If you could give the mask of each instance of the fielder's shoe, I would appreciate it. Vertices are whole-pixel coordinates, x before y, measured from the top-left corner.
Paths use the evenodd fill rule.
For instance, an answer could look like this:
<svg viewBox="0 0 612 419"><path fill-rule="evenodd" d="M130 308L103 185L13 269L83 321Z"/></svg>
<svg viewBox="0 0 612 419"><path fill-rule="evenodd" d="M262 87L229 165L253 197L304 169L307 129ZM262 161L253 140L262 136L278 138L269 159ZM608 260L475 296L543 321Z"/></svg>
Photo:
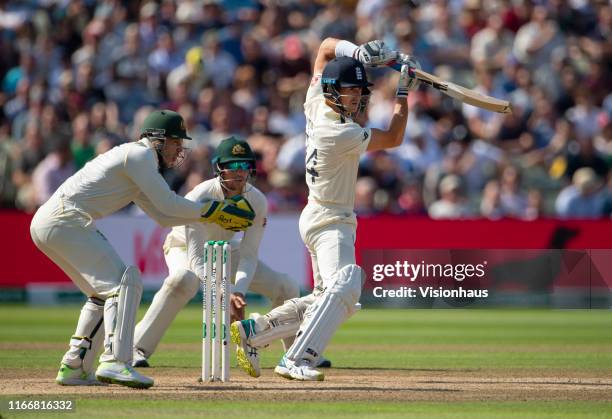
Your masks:
<svg viewBox="0 0 612 419"><path fill-rule="evenodd" d="M260 376L260 370L258 353L257 348L250 346L247 342L249 337L255 334L255 321L251 319L239 321L233 322L230 326L230 332L231 340L237 345L236 350L237 361L240 368L249 375L256 378Z"/></svg>
<svg viewBox="0 0 612 419"><path fill-rule="evenodd" d="M99 366L96 372L96 378L102 382L123 385L128 387L145 389L150 387L154 384L154 380L141 374L136 371L128 364L120 362L102 362Z"/></svg>
<svg viewBox="0 0 612 419"><path fill-rule="evenodd" d="M279 364L275 368L274 372L281 377L288 379L302 381L324 381L324 374L309 365L308 360L303 360L298 363L290 360L283 356Z"/></svg>
<svg viewBox="0 0 612 419"><path fill-rule="evenodd" d="M318 368L331 368L332 366L332 362L328 359L324 357L321 355L319 358L319 360L316 366Z"/></svg>
<svg viewBox="0 0 612 419"><path fill-rule="evenodd" d="M133 352L133 357L132 366L138 368L146 368L150 367L150 365L147 358L144 354L140 349L135 348Z"/></svg>
<svg viewBox="0 0 612 419"><path fill-rule="evenodd" d="M56 379L57 384L67 386L101 386L105 384L97 380L93 372L87 373L80 367L76 368L72 368L67 365L62 363L58 372Z"/></svg>

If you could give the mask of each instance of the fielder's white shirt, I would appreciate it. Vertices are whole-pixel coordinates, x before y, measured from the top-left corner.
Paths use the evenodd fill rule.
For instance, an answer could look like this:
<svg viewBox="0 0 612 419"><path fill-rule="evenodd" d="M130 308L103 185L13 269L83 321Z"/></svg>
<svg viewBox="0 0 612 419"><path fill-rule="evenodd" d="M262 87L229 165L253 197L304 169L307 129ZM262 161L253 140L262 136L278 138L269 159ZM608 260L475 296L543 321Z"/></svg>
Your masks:
<svg viewBox="0 0 612 419"><path fill-rule="evenodd" d="M240 292L245 296L257 267L259 246L263 235L267 214L267 201L263 193L251 185L247 183L246 192L242 194L250 203L256 215L252 226L245 231L240 242L233 242L232 246L240 245L240 259L235 277L235 284L232 292ZM165 250L171 247L186 247L190 270L200 277L204 271L204 244L208 241L230 241L236 233L226 230L214 223L194 223L173 228L166 238L164 245ZM218 177L201 183L186 195L188 199L200 202L212 200L222 201L225 197Z"/></svg>
<svg viewBox="0 0 612 419"><path fill-rule="evenodd" d="M371 129L362 127L350 119L342 117L325 104L321 83L320 75L313 77L304 106L307 121L306 132L306 180L309 190L309 205L314 202L320 206L353 214L356 181L360 157L367 149L371 136ZM322 220L312 221L320 226L328 222ZM337 221L326 217L329 223Z"/></svg>
<svg viewBox="0 0 612 419"><path fill-rule="evenodd" d="M60 199L64 204L76 207L94 220L104 217L117 211L132 202L136 203L145 212L163 226L182 225L200 219L202 204L185 199L172 191L158 170L158 157L151 144L146 138L139 141L119 145L89 161L86 165L62 184L54 194L52 198Z"/></svg>

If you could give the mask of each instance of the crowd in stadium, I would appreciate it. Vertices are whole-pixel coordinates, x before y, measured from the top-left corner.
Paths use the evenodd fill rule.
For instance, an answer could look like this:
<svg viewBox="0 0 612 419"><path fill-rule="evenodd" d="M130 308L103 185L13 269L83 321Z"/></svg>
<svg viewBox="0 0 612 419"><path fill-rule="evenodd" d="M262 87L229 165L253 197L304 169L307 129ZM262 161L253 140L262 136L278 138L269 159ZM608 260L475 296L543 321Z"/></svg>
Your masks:
<svg viewBox="0 0 612 419"><path fill-rule="evenodd" d="M611 217L612 207L612 7L610 1L564 0L423 0L417 8L402 0L307 1L303 0L124 0L0 0L0 105L0 207L33 211L50 197L57 187L90 159L120 143L138 139L140 123L152 109L165 108L180 112L193 139L190 156L179 169L163 173L173 189L183 194L213 175L210 152L220 140L232 134L247 139L259 157L255 184L267 195L271 212L299 212L308 197L304 177L304 99L310 81L313 57L325 37L348 39L358 44L380 38L390 47L416 56L426 71L513 103L512 115L497 114L462 104L424 85L410 97L410 115L404 144L390 152L370 153L363 158L356 193L356 212L361 216L380 214L428 215L433 218L511 217L530 220L542 217L587 218ZM370 127L386 127L391 116L398 73L385 67L369 73L375 83L368 110Z"/></svg>

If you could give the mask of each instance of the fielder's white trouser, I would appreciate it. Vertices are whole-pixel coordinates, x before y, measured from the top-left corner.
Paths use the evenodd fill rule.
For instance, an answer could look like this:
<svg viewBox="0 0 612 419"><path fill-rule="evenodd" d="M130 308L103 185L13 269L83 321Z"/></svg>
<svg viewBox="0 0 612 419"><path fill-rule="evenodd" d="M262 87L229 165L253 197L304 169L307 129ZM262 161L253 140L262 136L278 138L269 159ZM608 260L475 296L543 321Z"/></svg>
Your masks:
<svg viewBox="0 0 612 419"><path fill-rule="evenodd" d="M128 269L107 240L96 228L92 218L65 199L55 195L37 211L33 218L30 229L32 238L37 247L64 271L84 294L89 297L82 309L76 331L70 342L70 348L63 360L72 368L83 366L86 372L92 372L94 358L102 341L98 336L106 329L109 344L115 334L127 342L131 342L133 335L133 322L130 317L140 303L139 290L142 286L138 271L134 268ZM127 362L131 359L118 359L110 343L103 356L104 360L118 360ZM128 328L122 331L110 327L102 328L99 321L103 318L107 325ZM125 307L126 303L135 307ZM108 310L101 307L109 305ZM119 313L122 317L117 323ZM113 305L118 309L111 309ZM119 297L122 292L123 298Z"/></svg>
<svg viewBox="0 0 612 419"><path fill-rule="evenodd" d="M188 269L188 262L186 249L181 247L171 247L165 255L169 273L161 288L155 295L152 303L144 317L138 324L135 331L135 348L142 352L146 357L150 357L155 350L164 334L178 313L196 294L200 285L200 281L197 275ZM275 271L263 262L259 261L252 281L249 290L263 295L271 300L273 308L280 305L285 301L299 296L299 287L296 281L285 274ZM232 248L232 273L236 272L240 258L239 248Z"/></svg>
<svg viewBox="0 0 612 419"><path fill-rule="evenodd" d="M317 224L322 216L334 216L323 209L324 215L320 213L315 205L314 211L305 210L300 218L300 234L311 255L314 283L313 293L303 297L291 300L262 316L255 317L256 327L256 334L249 339L248 343L255 347L263 347L277 339L283 339L292 340L298 331L307 309L322 294L323 290L331 286L335 280L335 274L343 267L355 264L354 244L356 228L354 223L340 223L330 224L319 229L310 227Z"/></svg>

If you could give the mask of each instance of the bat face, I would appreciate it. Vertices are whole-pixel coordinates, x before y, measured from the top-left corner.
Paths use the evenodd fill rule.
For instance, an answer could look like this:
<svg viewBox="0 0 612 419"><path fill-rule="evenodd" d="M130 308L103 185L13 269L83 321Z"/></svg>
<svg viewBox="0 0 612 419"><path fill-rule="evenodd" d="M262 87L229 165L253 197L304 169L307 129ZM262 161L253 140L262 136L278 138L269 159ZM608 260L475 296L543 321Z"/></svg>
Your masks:
<svg viewBox="0 0 612 419"><path fill-rule="evenodd" d="M447 95L470 105L491 111L501 113L512 113L511 102L492 97L461 86L454 83L448 82L426 72L417 69L415 72L420 81L442 92Z"/></svg>
<svg viewBox="0 0 612 419"><path fill-rule="evenodd" d="M437 77L421 70L415 70L417 77L421 82L426 84L438 90L445 92L448 88L448 83Z"/></svg>
<svg viewBox="0 0 612 419"><path fill-rule="evenodd" d="M512 113L512 107L509 101L499 99L479 93L475 91L453 83L445 81L436 76L419 69L415 69L416 77L422 82L438 90L447 95L465 103L487 110L499 113ZM395 69L399 71L402 66L398 63L394 63L390 65Z"/></svg>
<svg viewBox="0 0 612 419"><path fill-rule="evenodd" d="M481 94L473 90L462 87L453 83L448 83L446 94L463 102L480 108L500 113L512 113L511 102Z"/></svg>

